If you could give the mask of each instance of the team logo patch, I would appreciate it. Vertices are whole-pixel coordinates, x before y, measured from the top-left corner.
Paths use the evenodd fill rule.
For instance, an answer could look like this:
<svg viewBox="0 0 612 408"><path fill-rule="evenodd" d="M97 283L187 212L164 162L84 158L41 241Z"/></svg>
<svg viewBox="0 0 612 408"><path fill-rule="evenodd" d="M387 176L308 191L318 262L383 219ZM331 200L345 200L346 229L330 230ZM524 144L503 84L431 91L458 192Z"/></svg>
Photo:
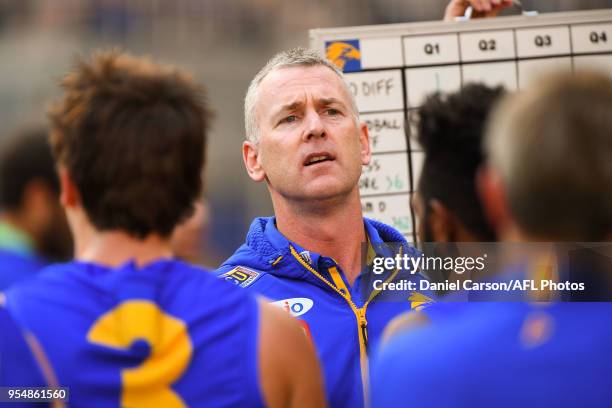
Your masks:
<svg viewBox="0 0 612 408"><path fill-rule="evenodd" d="M335 41L329 41L325 43L326 55L327 59L344 72L361 71L361 57L360 44L358 39L353 40Z"/></svg>
<svg viewBox="0 0 612 408"><path fill-rule="evenodd" d="M411 293L408 299L411 303L411 309L421 310L419 309L421 309L430 303L434 302L433 301L432 299L418 292L411 292Z"/></svg>
<svg viewBox="0 0 612 408"><path fill-rule="evenodd" d="M252 284L260 275L260 273L245 267L238 266L233 269L221 275L219 277L234 284L244 288Z"/></svg>
<svg viewBox="0 0 612 408"><path fill-rule="evenodd" d="M311 299L307 298L292 298L286 299L270 303L273 305L281 308L288 312L291 316L296 317L303 315L307 312L313 307L314 303Z"/></svg>

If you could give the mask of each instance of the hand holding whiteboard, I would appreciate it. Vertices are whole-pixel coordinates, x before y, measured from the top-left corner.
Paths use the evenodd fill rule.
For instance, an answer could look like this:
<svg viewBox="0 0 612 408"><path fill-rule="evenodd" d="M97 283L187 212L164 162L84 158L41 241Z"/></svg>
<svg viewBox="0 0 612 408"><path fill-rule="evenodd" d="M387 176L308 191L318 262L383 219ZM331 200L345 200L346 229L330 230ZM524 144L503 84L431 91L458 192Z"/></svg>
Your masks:
<svg viewBox="0 0 612 408"><path fill-rule="evenodd" d="M411 195L416 189L423 159L423 152L411 135L409 119L419 107L426 95L436 91L449 92L457 90L468 82L483 82L492 86L503 84L509 91L527 87L539 76L552 68L569 70L593 66L612 72L612 9L580 12L551 13L534 16L514 16L456 22L432 22L310 30L311 47L325 53L335 46L335 60L340 59L347 80L354 95L363 120L369 127L375 165L365 168L360 181L363 214L388 223L397 228L410 239L415 239L414 219L410 206ZM342 47L349 47L350 51L343 54ZM394 124L388 127L381 123Z"/></svg>

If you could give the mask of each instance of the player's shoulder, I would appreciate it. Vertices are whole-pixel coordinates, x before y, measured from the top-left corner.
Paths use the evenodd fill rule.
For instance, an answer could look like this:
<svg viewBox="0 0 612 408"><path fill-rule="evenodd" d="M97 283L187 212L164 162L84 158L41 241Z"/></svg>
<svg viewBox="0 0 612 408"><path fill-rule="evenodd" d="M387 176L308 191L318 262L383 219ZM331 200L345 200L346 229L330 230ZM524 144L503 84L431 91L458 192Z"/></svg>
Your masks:
<svg viewBox="0 0 612 408"><path fill-rule="evenodd" d="M132 260L116 267L89 262L75 261L51 265L43 269L36 278L15 286L7 291L7 297L11 303L16 299L30 300L39 299L47 301L54 298L61 303L70 298L71 294L78 293L84 296L91 295L96 298L103 296L111 296L119 292L123 293L127 291L126 286L151 287L161 287L176 290L186 287L197 286L200 290L204 284L211 285L216 280L211 273L200 267L177 260L159 260L143 266L136 265Z"/></svg>
<svg viewBox="0 0 612 408"><path fill-rule="evenodd" d="M216 273L197 265L180 260L173 260L161 261L151 265L146 269L144 274L132 274L132 279L142 275L150 275L148 284L163 288L162 291L166 294L185 299L201 299L205 298L208 304L213 303L217 305L235 304L237 302L245 302L246 293L229 283L217 278Z"/></svg>
<svg viewBox="0 0 612 408"><path fill-rule="evenodd" d="M78 279L74 279L80 272L79 267L73 262L68 262L49 265L41 269L37 274L35 279L31 279L25 280L14 285L6 291L7 296L25 293L29 295L39 292L48 292L61 287L68 286L72 284L78 284Z"/></svg>
<svg viewBox="0 0 612 408"><path fill-rule="evenodd" d="M43 259L33 255L28 254L24 254L3 249L0 248L0 271L7 271L10 269L16 269L30 271L32 270L37 271L43 268L46 264Z"/></svg>

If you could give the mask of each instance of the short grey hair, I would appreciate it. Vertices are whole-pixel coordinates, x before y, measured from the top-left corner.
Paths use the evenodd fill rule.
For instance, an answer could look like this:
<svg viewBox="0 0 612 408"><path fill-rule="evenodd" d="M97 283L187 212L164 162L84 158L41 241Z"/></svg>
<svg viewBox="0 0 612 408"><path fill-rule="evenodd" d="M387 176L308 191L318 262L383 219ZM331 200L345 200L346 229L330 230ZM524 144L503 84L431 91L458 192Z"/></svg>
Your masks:
<svg viewBox="0 0 612 408"><path fill-rule="evenodd" d="M283 68L305 66L324 66L336 73L341 80L348 94L355 121L358 121L358 111L354 97L347 83L343 74L335 65L315 51L299 47L281 52L272 57L267 63L254 77L249 86L245 97L244 106L244 111L246 139L257 144L259 140L259 125L257 119L255 110L259 94L259 86L265 77L273 71Z"/></svg>
<svg viewBox="0 0 612 408"><path fill-rule="evenodd" d="M508 97L492 114L488 126L485 145L491 167L499 174L511 213L522 230L537 237L555 240L586 241L597 241L608 238L612 231L612 78L602 72L587 71L573 74L556 74L542 79L538 85L521 93Z"/></svg>

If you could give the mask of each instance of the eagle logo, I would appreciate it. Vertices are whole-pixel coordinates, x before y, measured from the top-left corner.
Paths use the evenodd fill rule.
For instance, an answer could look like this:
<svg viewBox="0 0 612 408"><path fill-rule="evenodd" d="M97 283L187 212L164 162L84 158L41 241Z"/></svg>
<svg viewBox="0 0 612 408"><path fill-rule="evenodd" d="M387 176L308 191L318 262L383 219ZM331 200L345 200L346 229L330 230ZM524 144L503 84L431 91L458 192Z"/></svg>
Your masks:
<svg viewBox="0 0 612 408"><path fill-rule="evenodd" d="M413 291L409 296L408 300L411 304L411 309L415 309L418 310L433 302L434 301L430 298L418 292Z"/></svg>
<svg viewBox="0 0 612 408"><path fill-rule="evenodd" d="M361 69L361 53L359 49L359 44L358 40L350 40L346 41L337 41L326 43L326 58L343 71L357 71Z"/></svg>

